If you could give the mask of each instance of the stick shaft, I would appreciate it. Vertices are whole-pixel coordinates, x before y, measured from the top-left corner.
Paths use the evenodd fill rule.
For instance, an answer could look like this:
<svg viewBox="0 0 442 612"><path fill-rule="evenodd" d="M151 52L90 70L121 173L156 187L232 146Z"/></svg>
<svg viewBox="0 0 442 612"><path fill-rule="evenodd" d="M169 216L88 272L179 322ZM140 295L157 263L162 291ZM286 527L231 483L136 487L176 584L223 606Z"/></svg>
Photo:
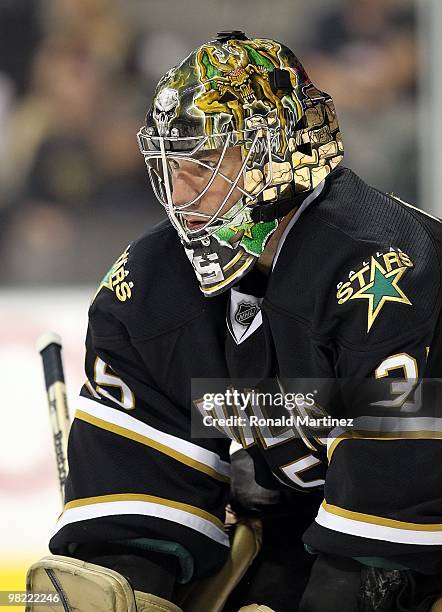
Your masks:
<svg viewBox="0 0 442 612"><path fill-rule="evenodd" d="M55 334L47 334L39 341L38 346L42 359L52 432L61 497L64 504L64 486L68 472L67 455L67 445L70 423L63 369L63 365L61 353L61 338Z"/></svg>

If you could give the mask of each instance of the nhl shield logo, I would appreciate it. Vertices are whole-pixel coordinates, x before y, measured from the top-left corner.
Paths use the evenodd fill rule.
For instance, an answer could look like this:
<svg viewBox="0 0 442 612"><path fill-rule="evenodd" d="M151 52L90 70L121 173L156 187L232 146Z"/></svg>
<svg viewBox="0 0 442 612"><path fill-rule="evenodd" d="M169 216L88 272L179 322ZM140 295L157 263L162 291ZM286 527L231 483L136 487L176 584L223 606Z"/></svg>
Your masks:
<svg viewBox="0 0 442 612"><path fill-rule="evenodd" d="M239 303L237 310L235 314L235 318L236 322L245 327L249 326L253 320L259 309L258 305L248 302L243 301Z"/></svg>

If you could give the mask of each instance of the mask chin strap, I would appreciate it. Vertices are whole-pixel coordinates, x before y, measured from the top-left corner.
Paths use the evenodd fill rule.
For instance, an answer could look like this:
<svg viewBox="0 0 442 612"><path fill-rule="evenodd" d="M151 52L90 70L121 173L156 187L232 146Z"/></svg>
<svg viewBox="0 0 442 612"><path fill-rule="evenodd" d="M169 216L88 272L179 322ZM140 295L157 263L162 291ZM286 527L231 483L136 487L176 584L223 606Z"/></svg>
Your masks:
<svg viewBox="0 0 442 612"><path fill-rule="evenodd" d="M292 195L292 191L290 188L286 196L275 201L265 204L261 203L256 205L251 212L251 218L255 223L264 222L270 222L277 219L279 220L295 208L299 207L307 197L311 194L312 190L305 191L296 195Z"/></svg>

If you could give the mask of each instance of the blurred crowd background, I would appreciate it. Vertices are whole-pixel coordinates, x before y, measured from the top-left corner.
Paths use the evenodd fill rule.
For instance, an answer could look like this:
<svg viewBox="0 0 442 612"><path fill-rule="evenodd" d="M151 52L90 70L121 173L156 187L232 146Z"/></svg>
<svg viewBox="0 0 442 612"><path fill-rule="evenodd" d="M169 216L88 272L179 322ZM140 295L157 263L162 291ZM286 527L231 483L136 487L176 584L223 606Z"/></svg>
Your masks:
<svg viewBox="0 0 442 612"><path fill-rule="evenodd" d="M410 0L316 0L302 1L284 0L244 2L233 0L18 0L0 0L0 257L0 282L3 286L96 283L127 243L163 217L163 211L153 197L135 136L143 120L155 84L162 74L199 45L222 29L243 29L249 36L270 37L285 43L298 55L314 83L334 97L346 149L345 163L377 188L392 192L425 208L418 200L416 124L417 92L417 52L414 2Z"/></svg>

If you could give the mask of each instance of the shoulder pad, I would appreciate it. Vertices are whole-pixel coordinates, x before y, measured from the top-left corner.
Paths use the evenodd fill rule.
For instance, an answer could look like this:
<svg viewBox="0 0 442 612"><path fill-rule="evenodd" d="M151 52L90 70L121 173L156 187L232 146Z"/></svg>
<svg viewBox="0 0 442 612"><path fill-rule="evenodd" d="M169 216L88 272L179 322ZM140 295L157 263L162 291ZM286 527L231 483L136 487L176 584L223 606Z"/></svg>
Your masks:
<svg viewBox="0 0 442 612"><path fill-rule="evenodd" d="M129 245L118 258L103 278L93 298L89 313L91 319L96 319L102 315L115 317L123 324L131 337L149 336L166 331L197 315L202 310L205 299L198 287L197 280L174 228L168 222L164 222Z"/></svg>

